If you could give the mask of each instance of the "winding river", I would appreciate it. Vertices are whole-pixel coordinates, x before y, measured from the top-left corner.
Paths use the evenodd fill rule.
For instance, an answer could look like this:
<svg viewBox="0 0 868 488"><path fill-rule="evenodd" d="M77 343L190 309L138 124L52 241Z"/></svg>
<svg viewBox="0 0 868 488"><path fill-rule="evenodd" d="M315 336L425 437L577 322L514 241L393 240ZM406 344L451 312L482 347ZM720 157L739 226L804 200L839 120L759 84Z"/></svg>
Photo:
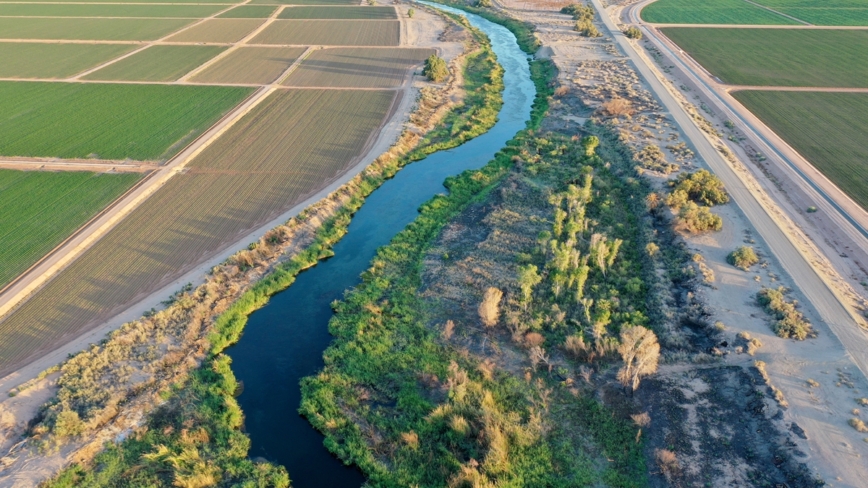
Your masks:
<svg viewBox="0 0 868 488"><path fill-rule="evenodd" d="M368 197L362 208L355 214L347 234L335 247L333 257L300 274L294 284L286 290L272 297L268 305L252 314L240 341L228 350L236 377L244 383L244 389L238 399L246 416L245 427L252 440L251 457L261 457L286 466L295 487L358 487L365 482L359 469L345 466L324 448L322 435L297 413L301 398L299 382L303 377L315 374L323 365L322 354L332 339L326 327L332 315L330 304L343 296L343 291L358 283L360 274L367 268L377 248L386 244L418 215L417 210L421 204L445 190L442 184L446 177L483 166L520 130L525 127L536 91L530 77L527 55L520 50L513 34L503 27L472 14L437 5L439 9L467 16L470 23L487 34L504 72L503 104L498 121L490 131L452 150L440 152L407 166Z"/></svg>

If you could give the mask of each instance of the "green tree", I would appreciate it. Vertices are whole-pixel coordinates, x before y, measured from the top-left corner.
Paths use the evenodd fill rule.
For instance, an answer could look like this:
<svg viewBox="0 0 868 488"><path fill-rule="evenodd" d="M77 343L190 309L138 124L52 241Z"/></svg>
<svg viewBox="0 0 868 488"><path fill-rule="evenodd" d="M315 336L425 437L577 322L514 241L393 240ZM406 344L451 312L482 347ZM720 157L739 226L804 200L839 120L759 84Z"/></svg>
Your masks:
<svg viewBox="0 0 868 488"><path fill-rule="evenodd" d="M582 145L585 150L586 156L593 156L597 147L599 146L600 142L598 137L592 135L590 136L586 136L582 138Z"/></svg>
<svg viewBox="0 0 868 488"><path fill-rule="evenodd" d="M426 61L424 66L423 73L428 79L435 82L439 82L445 79L450 74L445 60L433 53Z"/></svg>
<svg viewBox="0 0 868 488"><path fill-rule="evenodd" d="M641 30L634 26L631 26L624 31L625 36L631 39L635 39L637 40L642 38L642 35Z"/></svg>
<svg viewBox="0 0 868 488"><path fill-rule="evenodd" d="M723 223L721 217L711 212L709 208L704 206L700 206L693 202L689 202L681 207L677 219L679 226L688 231L694 233L699 233L709 231L718 231L722 229Z"/></svg>
<svg viewBox="0 0 868 488"><path fill-rule="evenodd" d="M410 8L407 12L408 19L409 18L413 18L415 13L415 10L412 8Z"/></svg>
<svg viewBox="0 0 868 488"><path fill-rule="evenodd" d="M539 275L537 266L528 264L529 265L520 266L518 270L518 280L522 295L522 301L525 303L529 302L534 287L542 281L542 277Z"/></svg>
<svg viewBox="0 0 868 488"><path fill-rule="evenodd" d="M746 270L751 266L759 262L759 259L752 247L746 246L741 246L728 255L727 260L732 265Z"/></svg>
<svg viewBox="0 0 868 488"><path fill-rule="evenodd" d="M724 204L729 201L729 197L721 180L715 175L704 169L691 173L682 173L670 184L673 188L673 194L677 191L682 191L686 193L688 199L701 205L712 206Z"/></svg>

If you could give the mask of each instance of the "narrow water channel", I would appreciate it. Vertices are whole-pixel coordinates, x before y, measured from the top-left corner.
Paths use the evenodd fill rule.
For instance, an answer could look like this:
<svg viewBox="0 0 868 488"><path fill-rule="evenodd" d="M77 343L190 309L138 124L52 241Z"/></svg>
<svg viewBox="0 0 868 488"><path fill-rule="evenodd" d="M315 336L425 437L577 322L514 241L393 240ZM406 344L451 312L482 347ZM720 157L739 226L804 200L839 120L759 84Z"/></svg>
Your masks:
<svg viewBox="0 0 868 488"><path fill-rule="evenodd" d="M358 283L360 274L367 268L377 248L386 244L417 216L420 205L445 189L442 184L446 177L483 166L510 139L525 126L535 94L535 89L530 76L527 56L518 47L514 35L505 28L474 15L437 5L444 10L465 15L472 24L487 34L504 72L504 103L497 123L490 131L452 150L436 153L405 168L371 195L349 225L349 232L334 248L335 256L300 274L292 286L271 298L269 304L251 315L241 340L227 351L233 361L232 367L236 376L245 386L238 400L246 416L245 427L252 440L251 457L261 457L286 466L295 488L327 487L354 488L365 483L361 472L352 467L346 467L324 448L322 435L297 413L301 398L299 382L303 377L314 374L323 366L322 353L332 340L326 327L332 315L330 304L343 296L343 291Z"/></svg>

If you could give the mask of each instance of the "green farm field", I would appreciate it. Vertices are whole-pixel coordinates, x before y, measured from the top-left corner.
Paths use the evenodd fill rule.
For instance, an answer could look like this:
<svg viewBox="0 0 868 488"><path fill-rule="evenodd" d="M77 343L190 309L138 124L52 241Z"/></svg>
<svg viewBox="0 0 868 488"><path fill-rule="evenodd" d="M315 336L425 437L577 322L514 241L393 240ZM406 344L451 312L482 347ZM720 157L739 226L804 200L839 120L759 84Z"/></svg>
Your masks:
<svg viewBox="0 0 868 488"><path fill-rule="evenodd" d="M154 40L169 34L194 21L190 19L120 19L70 18L6 18L0 18L0 38L7 39L87 40Z"/></svg>
<svg viewBox="0 0 868 488"><path fill-rule="evenodd" d="M715 28L679 28L662 28L663 33L682 48L707 69L726 83L741 85L828 87L868 87L868 63L855 62L868 53L868 30L759 29Z"/></svg>
<svg viewBox="0 0 868 488"><path fill-rule="evenodd" d="M780 8L776 8L776 10L804 21L815 25L838 26L864 26L868 25L868 8Z"/></svg>
<svg viewBox="0 0 868 488"><path fill-rule="evenodd" d="M217 19L208 19L197 25L183 31L167 39L170 42L190 42L233 43L239 41L258 27L263 24L264 19L251 18Z"/></svg>
<svg viewBox="0 0 868 488"><path fill-rule="evenodd" d="M221 5L142 5L134 4L130 5L116 4L97 5L91 4L6 4L0 3L0 16L37 16L60 17L172 17L181 18L203 18L229 7Z"/></svg>
<svg viewBox="0 0 868 488"><path fill-rule="evenodd" d="M0 82L0 155L75 158L98 157L104 159L161 160L173 155L251 93L252 89L237 87L203 87L156 85L55 83L49 82Z"/></svg>
<svg viewBox="0 0 868 488"><path fill-rule="evenodd" d="M269 6L265 5L261 6L251 5L243 5L234 8L217 16L219 18L268 18L277 8L277 6Z"/></svg>
<svg viewBox="0 0 868 488"><path fill-rule="evenodd" d="M51 172L0 170L0 230L0 289L52 249L141 178L141 174L98 174L83 172Z"/></svg>
<svg viewBox="0 0 868 488"><path fill-rule="evenodd" d="M868 181L864 176L868 170L868 148L865 144L865 135L868 131L868 94L853 93L751 91L738 91L731 94L809 161L828 178L864 208L868 208Z"/></svg>
<svg viewBox="0 0 868 488"><path fill-rule="evenodd" d="M244 46L234 51L193 77L190 81L204 83L253 84L269 84L279 77L306 49L302 47L248 47Z"/></svg>
<svg viewBox="0 0 868 488"><path fill-rule="evenodd" d="M0 324L0 373L38 351L78 334L89 325L106 318L175 278L179 273L289 209L348 170L382 124L396 98L396 91L279 90L270 96L191 163L186 174L176 176L21 307Z"/></svg>
<svg viewBox="0 0 868 488"><path fill-rule="evenodd" d="M107 66L84 77L88 80L152 81L173 81L178 79L226 49L218 46L202 46L154 45L142 51Z"/></svg>
<svg viewBox="0 0 868 488"><path fill-rule="evenodd" d="M397 46L400 42L400 21L371 21L333 20L276 20L250 41L251 44L324 45L367 46Z"/></svg>
<svg viewBox="0 0 868 488"><path fill-rule="evenodd" d="M0 43L0 78L66 78L81 72L133 50L137 46L126 44L91 44L25 43Z"/></svg>
<svg viewBox="0 0 868 488"><path fill-rule="evenodd" d="M408 68L422 64L434 51L430 49L398 48L329 48L315 51L303 60L283 84L289 86L305 87L392 88L400 86L408 74Z"/></svg>
<svg viewBox="0 0 868 488"><path fill-rule="evenodd" d="M768 25L799 25L795 21L748 3L743 0L658 0L642 9L641 16L643 20L650 23L673 24L745 24Z"/></svg>
<svg viewBox="0 0 868 488"><path fill-rule="evenodd" d="M300 6L285 8L279 15L279 19L348 19L371 20L386 20L397 19L397 13L393 7L364 7L360 6L339 8L329 7L307 6Z"/></svg>

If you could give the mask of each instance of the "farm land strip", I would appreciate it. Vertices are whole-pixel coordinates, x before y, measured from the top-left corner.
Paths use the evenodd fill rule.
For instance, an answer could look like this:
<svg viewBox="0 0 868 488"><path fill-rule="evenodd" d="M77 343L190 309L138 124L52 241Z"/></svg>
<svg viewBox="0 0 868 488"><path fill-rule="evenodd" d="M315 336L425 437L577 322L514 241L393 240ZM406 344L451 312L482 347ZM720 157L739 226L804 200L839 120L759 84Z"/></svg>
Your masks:
<svg viewBox="0 0 868 488"><path fill-rule="evenodd" d="M302 47L267 47L243 46L224 57L191 78L189 82L198 83L253 84L267 84L273 82L283 73L307 50Z"/></svg>
<svg viewBox="0 0 868 488"><path fill-rule="evenodd" d="M0 78L31 78L52 79L65 78L76 74L134 50L135 46L127 44L69 44L47 43L0 43Z"/></svg>
<svg viewBox="0 0 868 488"><path fill-rule="evenodd" d="M225 47L215 46L187 45L153 45L148 48L82 77L83 80L159 81L174 81L225 50Z"/></svg>
<svg viewBox="0 0 868 488"><path fill-rule="evenodd" d="M668 24L718 24L797 25L799 24L792 20L741 0L717 0L711 4L706 0L658 0L644 7L641 13L642 19L649 23Z"/></svg>
<svg viewBox="0 0 868 488"><path fill-rule="evenodd" d="M865 143L865 135L868 131L868 94L764 91L736 91L731 95L758 117L840 188L864 208L868 208L868 179L861 177L867 171L868 147Z"/></svg>
<svg viewBox="0 0 868 488"><path fill-rule="evenodd" d="M277 90L190 163L186 172L173 178L0 324L0 357L3 375L15 364L53 348L120 311L245 234L288 209L347 170L367 145L392 107L397 92L389 91L316 90Z"/></svg>
<svg viewBox="0 0 868 488"><path fill-rule="evenodd" d="M267 44L341 46L396 46L400 44L400 21L369 21L339 20L275 20L248 43L251 44Z"/></svg>
<svg viewBox="0 0 868 488"><path fill-rule="evenodd" d="M394 88L403 84L408 75L408 69L422 64L434 51L430 49L410 48L327 48L314 51L300 63L297 69L284 81L282 85L294 87L365 88Z"/></svg>
<svg viewBox="0 0 868 488"><path fill-rule="evenodd" d="M251 0L248 5L306 5L329 6L355 6L359 5L359 1L355 0Z"/></svg>
<svg viewBox="0 0 868 488"><path fill-rule="evenodd" d="M82 172L64 172L16 171L0 169L0 228L0 282L0 290L12 279L22 272L141 178L141 174L101 174Z"/></svg>
<svg viewBox="0 0 868 488"><path fill-rule="evenodd" d="M165 42L185 42L208 43L233 43L240 40L263 24L264 20L260 19L246 19L248 18L237 19L213 18L205 21L168 38Z"/></svg>
<svg viewBox="0 0 868 488"><path fill-rule="evenodd" d="M78 40L101 41L142 41L155 40L194 22L194 19L138 19L124 18L120 19L80 18L6 18L0 18L0 39L17 40Z"/></svg>
<svg viewBox="0 0 868 488"><path fill-rule="evenodd" d="M80 158L163 160L173 155L251 93L250 88L230 87L108 84L96 83L0 82L0 156Z"/></svg>
<svg viewBox="0 0 868 488"><path fill-rule="evenodd" d="M335 20L342 19L367 20L394 20L398 18L395 8L390 6L364 7L332 7L310 6L285 7L277 18L284 19L331 19Z"/></svg>
<svg viewBox="0 0 868 488"><path fill-rule="evenodd" d="M129 4L62 4L20 3L16 4L8 3L0 3L0 17L75 17L110 18L204 18L225 9L225 5L151 5Z"/></svg>
<svg viewBox="0 0 868 488"><path fill-rule="evenodd" d="M868 65L859 61L868 50L868 31L859 30L779 29L743 29L674 27L659 29L670 39L682 48L707 69L726 83L750 85L828 87L868 87Z"/></svg>
<svg viewBox="0 0 868 488"><path fill-rule="evenodd" d="M271 16L278 7L279 6L267 6L245 5L240 5L217 16L217 18L267 18Z"/></svg>

